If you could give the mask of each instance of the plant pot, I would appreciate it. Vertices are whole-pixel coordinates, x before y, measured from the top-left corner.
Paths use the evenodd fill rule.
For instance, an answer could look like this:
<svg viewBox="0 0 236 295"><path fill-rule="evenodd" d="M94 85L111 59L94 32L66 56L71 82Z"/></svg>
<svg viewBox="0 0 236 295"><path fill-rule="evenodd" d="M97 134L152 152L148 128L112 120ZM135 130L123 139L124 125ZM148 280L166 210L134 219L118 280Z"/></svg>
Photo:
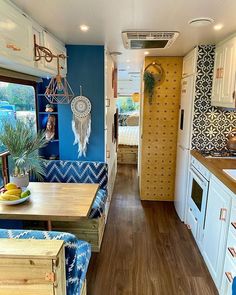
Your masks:
<svg viewBox="0 0 236 295"><path fill-rule="evenodd" d="M10 176L10 182L15 184L19 187L27 187L29 184L29 174L25 174L27 175L17 176L19 177Z"/></svg>

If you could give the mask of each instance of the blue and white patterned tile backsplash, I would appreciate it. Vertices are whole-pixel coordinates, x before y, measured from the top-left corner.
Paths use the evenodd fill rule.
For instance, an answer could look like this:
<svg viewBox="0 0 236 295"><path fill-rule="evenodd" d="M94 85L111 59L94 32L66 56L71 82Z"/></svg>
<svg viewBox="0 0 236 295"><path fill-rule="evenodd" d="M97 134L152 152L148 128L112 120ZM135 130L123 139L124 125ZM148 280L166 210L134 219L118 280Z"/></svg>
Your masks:
<svg viewBox="0 0 236 295"><path fill-rule="evenodd" d="M212 150L210 149L220 150L226 146L227 135L232 129L236 127L236 111L218 108L211 106L211 95L213 75L215 46L213 45L203 45L198 47L197 75L196 80L196 89L194 107L193 127L192 142L192 149L203 150Z"/></svg>

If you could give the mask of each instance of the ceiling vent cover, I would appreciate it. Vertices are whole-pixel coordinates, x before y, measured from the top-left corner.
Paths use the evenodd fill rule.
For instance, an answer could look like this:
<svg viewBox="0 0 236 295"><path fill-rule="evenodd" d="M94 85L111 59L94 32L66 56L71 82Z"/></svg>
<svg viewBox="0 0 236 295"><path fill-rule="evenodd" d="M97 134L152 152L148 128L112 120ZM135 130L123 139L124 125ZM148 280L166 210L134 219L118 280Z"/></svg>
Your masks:
<svg viewBox="0 0 236 295"><path fill-rule="evenodd" d="M164 49L169 47L172 45L179 35L179 32L173 31L123 31L122 34L123 43L125 48L128 49Z"/></svg>

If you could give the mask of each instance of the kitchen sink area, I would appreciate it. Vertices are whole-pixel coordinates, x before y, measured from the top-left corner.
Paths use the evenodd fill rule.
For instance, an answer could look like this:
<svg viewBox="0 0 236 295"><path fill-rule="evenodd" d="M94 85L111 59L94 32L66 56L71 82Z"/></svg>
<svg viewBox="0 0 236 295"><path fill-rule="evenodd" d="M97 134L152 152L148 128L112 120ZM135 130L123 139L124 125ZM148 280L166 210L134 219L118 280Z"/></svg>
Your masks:
<svg viewBox="0 0 236 295"><path fill-rule="evenodd" d="M229 176L235 181L236 181L236 169L223 169L223 172L227 174Z"/></svg>

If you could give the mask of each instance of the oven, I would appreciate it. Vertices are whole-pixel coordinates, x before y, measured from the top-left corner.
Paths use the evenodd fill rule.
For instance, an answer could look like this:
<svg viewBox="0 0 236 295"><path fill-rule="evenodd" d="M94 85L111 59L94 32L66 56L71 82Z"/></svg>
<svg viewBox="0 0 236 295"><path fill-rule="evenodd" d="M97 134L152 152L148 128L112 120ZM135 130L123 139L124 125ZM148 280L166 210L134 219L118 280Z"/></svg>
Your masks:
<svg viewBox="0 0 236 295"><path fill-rule="evenodd" d="M194 158L192 158L191 161L189 177L189 187L188 206L192 216L194 217L196 225L196 229L193 233L194 237L199 245L203 239L205 223L206 210L207 204L208 190L209 186L210 172L198 161Z"/></svg>

